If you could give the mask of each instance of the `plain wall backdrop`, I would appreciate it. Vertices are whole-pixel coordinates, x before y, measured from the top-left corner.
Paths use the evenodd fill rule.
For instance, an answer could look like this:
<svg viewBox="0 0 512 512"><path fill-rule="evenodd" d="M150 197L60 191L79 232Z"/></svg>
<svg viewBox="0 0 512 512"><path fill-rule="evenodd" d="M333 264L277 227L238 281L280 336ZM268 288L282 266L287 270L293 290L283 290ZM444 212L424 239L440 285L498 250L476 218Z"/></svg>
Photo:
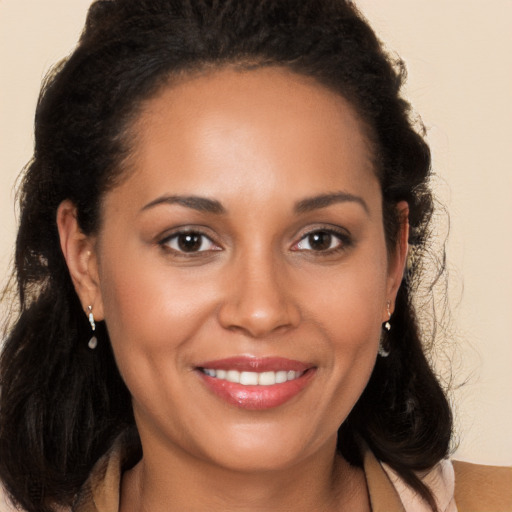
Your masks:
<svg viewBox="0 0 512 512"><path fill-rule="evenodd" d="M441 177L437 186L440 198L450 211L450 231L447 248L450 276L449 299L452 318L450 330L442 343L454 364L453 375L455 384L466 383L451 393L456 415L456 433L460 443L454 457L492 464L512 464L512 199L512 135L510 125L512 118L512 38L510 28L512 21L512 0L358 0L357 4L389 48L404 59L409 73L406 95L428 129L435 171ZM15 236L14 184L19 172L31 156L33 141L33 115L41 81L49 67L72 50L83 25L90 0L0 0L0 282L5 283ZM440 358L435 364L446 374L446 358Z"/></svg>

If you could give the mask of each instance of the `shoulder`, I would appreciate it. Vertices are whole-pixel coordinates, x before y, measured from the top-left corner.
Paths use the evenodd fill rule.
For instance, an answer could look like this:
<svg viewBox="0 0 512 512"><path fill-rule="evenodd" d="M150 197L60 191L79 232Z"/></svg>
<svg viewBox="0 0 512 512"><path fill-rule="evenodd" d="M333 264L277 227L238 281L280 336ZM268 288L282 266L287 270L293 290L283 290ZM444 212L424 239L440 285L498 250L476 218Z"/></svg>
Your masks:
<svg viewBox="0 0 512 512"><path fill-rule="evenodd" d="M21 509L17 508L12 504L7 495L7 493L4 488L1 482L0 483L0 512L22 512Z"/></svg>
<svg viewBox="0 0 512 512"><path fill-rule="evenodd" d="M424 484L430 488L441 512L512 512L512 467L505 467L487 466L456 461L446 460L441 461L429 471L419 475ZM372 507L375 512L429 512L430 508L402 478L386 464L377 460L369 450L365 454L364 465Z"/></svg>
<svg viewBox="0 0 512 512"><path fill-rule="evenodd" d="M455 475L455 500L457 504L458 512L475 512L479 511L508 512L512 512L512 467L502 467L481 465L458 461L454 461L453 464Z"/></svg>
<svg viewBox="0 0 512 512"><path fill-rule="evenodd" d="M76 498L73 508L73 512L110 512L119 510L121 480L123 472L133 466L141 458L140 443L137 432L134 428L127 428L117 437L109 450L98 460L85 483Z"/></svg>
<svg viewBox="0 0 512 512"><path fill-rule="evenodd" d="M442 460L429 470L423 473L418 475L423 483L429 488L436 502L440 512L458 512L454 497L455 478L453 465L449 459ZM381 462L382 467L393 486L401 501L404 512L431 512L431 507L421 498L419 494L402 479L391 467L386 464Z"/></svg>

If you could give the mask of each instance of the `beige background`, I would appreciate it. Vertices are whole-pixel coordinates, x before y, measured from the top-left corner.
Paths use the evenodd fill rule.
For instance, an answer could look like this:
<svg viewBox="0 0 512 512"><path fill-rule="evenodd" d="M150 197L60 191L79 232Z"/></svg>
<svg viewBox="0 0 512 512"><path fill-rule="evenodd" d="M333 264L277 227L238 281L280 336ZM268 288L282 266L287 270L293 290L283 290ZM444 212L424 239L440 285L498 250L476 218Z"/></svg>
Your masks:
<svg viewBox="0 0 512 512"><path fill-rule="evenodd" d="M443 345L455 364L454 375L456 383L468 382L452 394L457 416L457 434L460 440L456 457L485 463L512 464L512 147L512 71L511 0L358 0L357 4L370 20L382 39L406 61L409 72L407 94L428 128L436 172L443 178L438 182L439 195L451 213L448 259L450 271L451 334ZM31 156L33 112L41 80L51 64L71 51L81 29L90 0L0 0L0 280L5 281L15 234L14 196L13 187L17 174ZM440 372L446 363L439 361Z"/></svg>

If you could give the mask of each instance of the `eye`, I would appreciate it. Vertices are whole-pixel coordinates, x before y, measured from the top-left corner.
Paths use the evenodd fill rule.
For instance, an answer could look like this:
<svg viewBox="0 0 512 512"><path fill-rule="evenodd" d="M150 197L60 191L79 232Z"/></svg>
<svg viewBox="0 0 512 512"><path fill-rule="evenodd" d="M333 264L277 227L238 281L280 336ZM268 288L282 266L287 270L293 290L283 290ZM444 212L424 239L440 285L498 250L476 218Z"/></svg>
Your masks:
<svg viewBox="0 0 512 512"><path fill-rule="evenodd" d="M337 233L330 230L320 229L311 232L307 234L296 244L292 248L292 250L301 251L328 252L334 251L338 249L341 249L350 245L350 240L346 234Z"/></svg>
<svg viewBox="0 0 512 512"><path fill-rule="evenodd" d="M221 248L213 242L209 237L204 234L199 232L188 231L186 232L177 233L166 238L160 242L160 245L180 253L196 253L210 251L217 251Z"/></svg>

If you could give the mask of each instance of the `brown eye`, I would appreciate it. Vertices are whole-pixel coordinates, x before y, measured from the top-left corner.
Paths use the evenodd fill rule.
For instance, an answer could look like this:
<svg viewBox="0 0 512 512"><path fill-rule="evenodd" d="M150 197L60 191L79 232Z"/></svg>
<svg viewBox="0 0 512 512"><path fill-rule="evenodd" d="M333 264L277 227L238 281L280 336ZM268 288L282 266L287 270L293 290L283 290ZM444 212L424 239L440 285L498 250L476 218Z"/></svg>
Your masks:
<svg viewBox="0 0 512 512"><path fill-rule="evenodd" d="M177 244L180 250L184 252L193 252L197 251L201 248L202 242L202 235L193 233L189 234L182 234L177 237Z"/></svg>
<svg viewBox="0 0 512 512"><path fill-rule="evenodd" d="M183 232L172 235L161 242L161 245L165 246L179 253L195 253L220 250L220 248L207 236L199 232Z"/></svg>
<svg viewBox="0 0 512 512"><path fill-rule="evenodd" d="M333 237L331 233L324 231L319 231L309 235L307 237L310 248L315 251L323 251L328 250L331 246Z"/></svg>
<svg viewBox="0 0 512 512"><path fill-rule="evenodd" d="M305 235L298 243L293 246L292 250L299 251L309 251L321 253L324 252L334 251L338 249L342 249L351 245L351 240L347 235L320 228L319 230L313 231Z"/></svg>

